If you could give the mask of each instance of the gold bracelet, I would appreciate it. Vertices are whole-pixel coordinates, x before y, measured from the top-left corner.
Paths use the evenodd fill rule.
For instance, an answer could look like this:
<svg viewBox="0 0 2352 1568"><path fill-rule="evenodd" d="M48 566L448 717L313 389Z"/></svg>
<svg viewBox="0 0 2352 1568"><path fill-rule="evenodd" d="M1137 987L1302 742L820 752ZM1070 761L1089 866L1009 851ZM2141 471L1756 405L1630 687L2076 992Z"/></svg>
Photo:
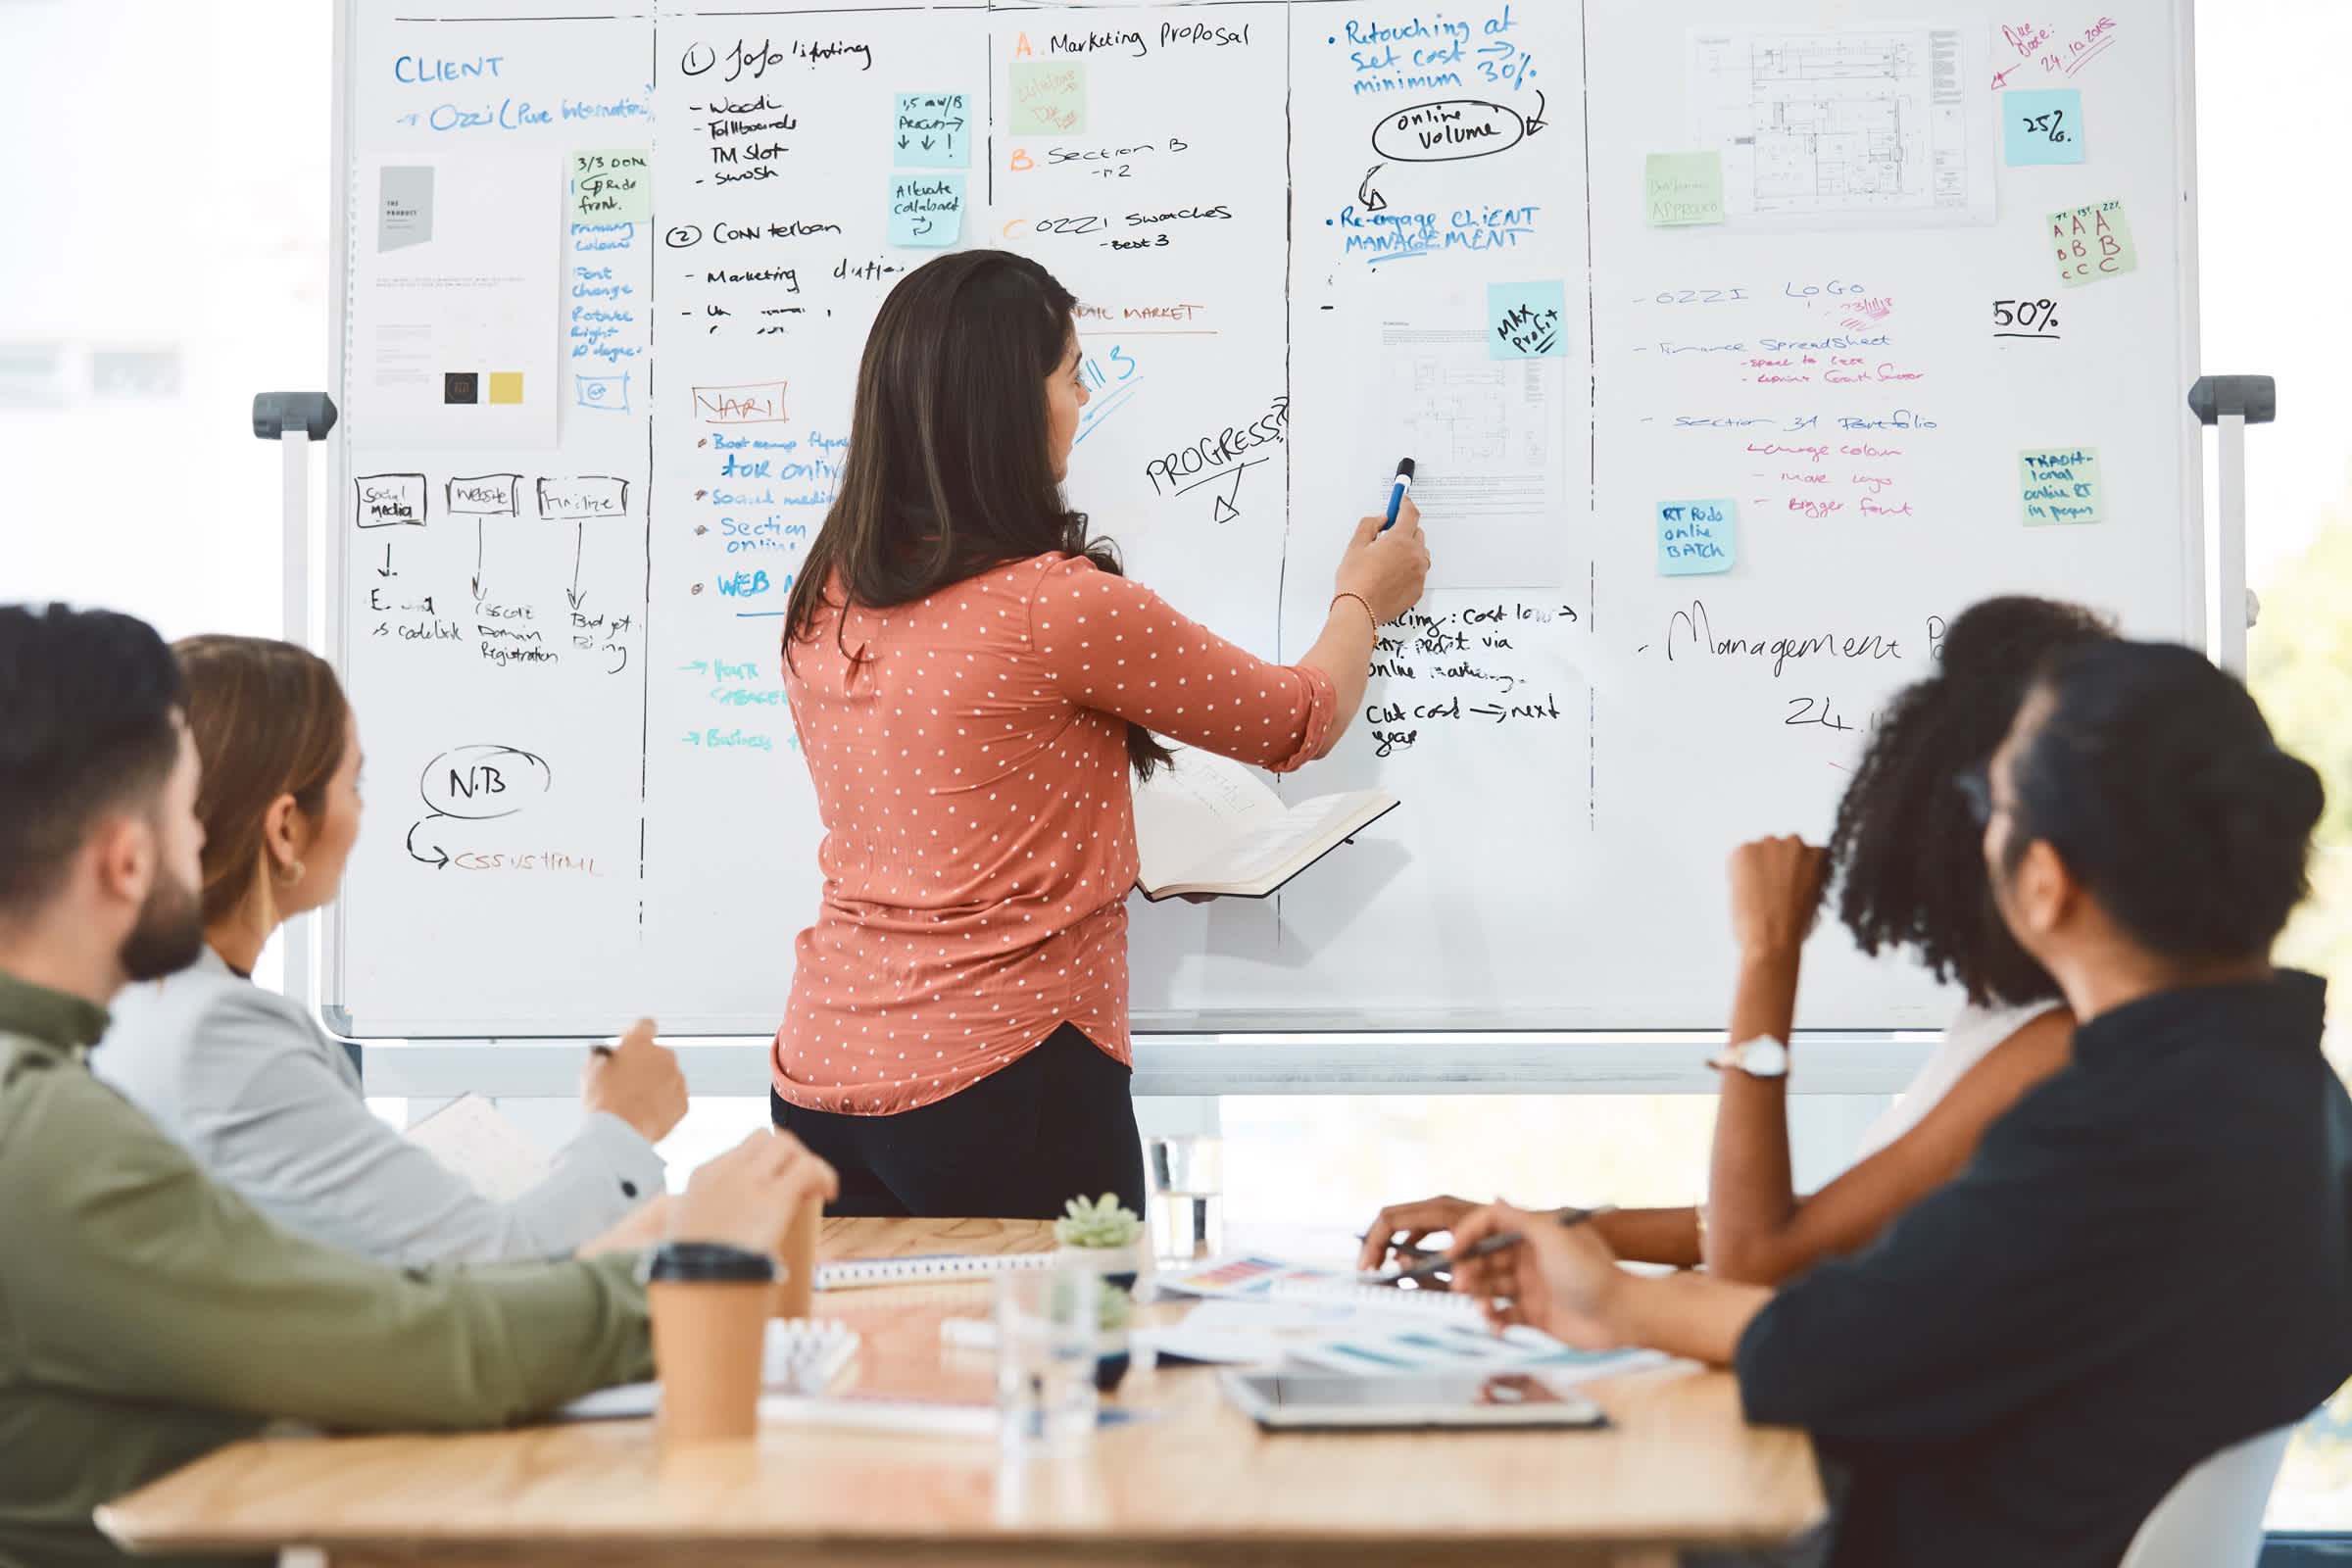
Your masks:
<svg viewBox="0 0 2352 1568"><path fill-rule="evenodd" d="M1693 1206L1697 1250L1700 1266L1705 1264L1707 1232L1707 1205L1702 1202Z"/></svg>
<svg viewBox="0 0 2352 1568"><path fill-rule="evenodd" d="M1330 608L1334 608L1343 599L1353 600L1363 609L1372 629L1376 643L1379 637L1380 621L1365 599L1358 594L1344 591L1336 594L1331 601Z"/></svg>

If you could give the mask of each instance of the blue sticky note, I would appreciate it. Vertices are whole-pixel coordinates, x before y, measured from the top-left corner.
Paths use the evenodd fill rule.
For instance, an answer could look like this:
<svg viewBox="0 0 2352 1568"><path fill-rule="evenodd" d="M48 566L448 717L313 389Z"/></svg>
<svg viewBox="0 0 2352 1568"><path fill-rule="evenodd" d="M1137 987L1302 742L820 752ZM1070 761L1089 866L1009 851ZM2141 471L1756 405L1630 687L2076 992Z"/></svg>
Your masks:
<svg viewBox="0 0 2352 1568"><path fill-rule="evenodd" d="M2011 167L2083 164L2084 148L2080 88L2012 90L2003 94L2005 163Z"/></svg>
<svg viewBox="0 0 2352 1568"><path fill-rule="evenodd" d="M968 97L963 93L899 93L892 136L892 163L898 167L964 169L969 167Z"/></svg>
<svg viewBox="0 0 2352 1568"><path fill-rule="evenodd" d="M891 177L888 241L893 246L940 248L954 245L959 239L964 197L964 176L960 173L900 173Z"/></svg>
<svg viewBox="0 0 2352 1568"><path fill-rule="evenodd" d="M1731 499L1656 503L1657 571L1664 576L1714 574L1730 571L1737 563L1736 503Z"/></svg>
<svg viewBox="0 0 2352 1568"><path fill-rule="evenodd" d="M1493 283L1488 286L1489 337L1490 358L1504 359L1565 357L1567 313L1564 283L1559 280L1515 283Z"/></svg>

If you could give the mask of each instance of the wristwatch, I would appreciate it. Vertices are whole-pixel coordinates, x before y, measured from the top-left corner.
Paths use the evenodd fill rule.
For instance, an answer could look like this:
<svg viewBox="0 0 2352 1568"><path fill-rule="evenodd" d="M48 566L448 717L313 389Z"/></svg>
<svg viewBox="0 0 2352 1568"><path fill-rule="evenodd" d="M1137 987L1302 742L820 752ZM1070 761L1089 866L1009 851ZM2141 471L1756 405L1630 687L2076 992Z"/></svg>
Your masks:
<svg viewBox="0 0 2352 1568"><path fill-rule="evenodd" d="M1788 1073L1789 1059L1788 1048L1783 1042L1768 1036L1760 1036L1729 1047L1707 1064L1717 1069L1735 1069L1756 1078L1783 1078Z"/></svg>

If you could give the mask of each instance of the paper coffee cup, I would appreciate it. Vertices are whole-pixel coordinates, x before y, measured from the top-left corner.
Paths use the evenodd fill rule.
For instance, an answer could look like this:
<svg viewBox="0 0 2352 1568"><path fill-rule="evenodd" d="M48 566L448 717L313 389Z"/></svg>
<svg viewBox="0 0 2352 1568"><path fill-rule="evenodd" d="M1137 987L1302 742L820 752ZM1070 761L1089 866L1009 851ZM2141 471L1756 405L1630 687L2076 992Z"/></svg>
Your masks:
<svg viewBox="0 0 2352 1568"><path fill-rule="evenodd" d="M664 1446L747 1440L757 1435L765 1330L774 1291L775 1264L767 1255L716 1244L669 1243L655 1252L648 1265L647 1290L657 1375L662 1386L659 1433Z"/></svg>

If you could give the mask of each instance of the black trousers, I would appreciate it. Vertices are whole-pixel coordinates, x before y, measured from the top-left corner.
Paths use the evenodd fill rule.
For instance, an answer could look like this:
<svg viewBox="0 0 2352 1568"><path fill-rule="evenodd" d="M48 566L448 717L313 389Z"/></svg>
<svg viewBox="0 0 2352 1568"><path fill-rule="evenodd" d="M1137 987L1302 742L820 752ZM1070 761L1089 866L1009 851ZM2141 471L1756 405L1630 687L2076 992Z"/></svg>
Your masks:
<svg viewBox="0 0 2352 1568"><path fill-rule="evenodd" d="M1103 1053L1077 1027L1065 1022L1020 1059L945 1100L894 1115L857 1115L804 1109L771 1093L771 1119L836 1168L841 1194L826 1212L850 1216L1058 1218L1068 1199L1112 1193L1138 1216L1145 1211L1144 1162L1129 1089L1132 1071Z"/></svg>

